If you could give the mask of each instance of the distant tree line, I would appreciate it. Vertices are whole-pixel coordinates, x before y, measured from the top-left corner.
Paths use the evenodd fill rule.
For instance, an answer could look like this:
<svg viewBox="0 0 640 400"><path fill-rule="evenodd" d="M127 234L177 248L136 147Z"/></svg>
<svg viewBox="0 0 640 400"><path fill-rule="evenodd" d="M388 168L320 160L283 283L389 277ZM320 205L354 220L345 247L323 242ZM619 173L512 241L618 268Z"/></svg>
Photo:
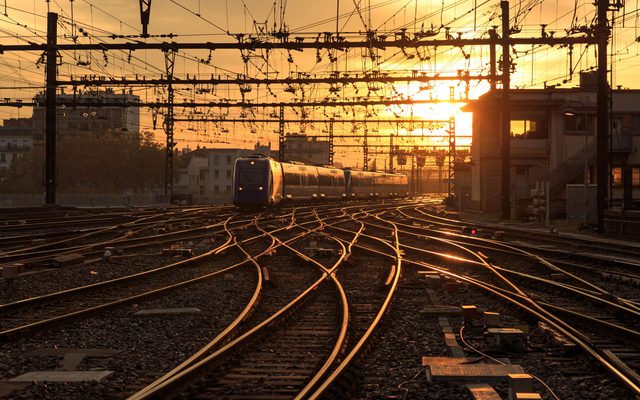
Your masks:
<svg viewBox="0 0 640 400"><path fill-rule="evenodd" d="M103 135L89 134L59 134L57 148L58 176L58 190L79 193L118 193L123 191L138 192L162 188L164 183L164 148L153 141L151 132L140 135L107 134ZM0 193L39 193L43 192L44 158L44 143L36 141L32 150L13 162L9 168L0 169Z"/></svg>

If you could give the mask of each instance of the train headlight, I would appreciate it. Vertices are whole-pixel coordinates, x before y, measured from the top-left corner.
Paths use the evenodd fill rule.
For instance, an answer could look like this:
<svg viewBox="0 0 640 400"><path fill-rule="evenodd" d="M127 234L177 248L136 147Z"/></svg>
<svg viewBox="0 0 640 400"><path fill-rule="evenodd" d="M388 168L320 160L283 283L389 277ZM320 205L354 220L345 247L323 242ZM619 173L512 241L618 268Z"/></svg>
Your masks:
<svg viewBox="0 0 640 400"><path fill-rule="evenodd" d="M260 185L259 190L262 191L263 189L262 185L261 187Z"/></svg>
<svg viewBox="0 0 640 400"><path fill-rule="evenodd" d="M244 190L242 186L238 187L239 192L240 191L243 191Z"/></svg>

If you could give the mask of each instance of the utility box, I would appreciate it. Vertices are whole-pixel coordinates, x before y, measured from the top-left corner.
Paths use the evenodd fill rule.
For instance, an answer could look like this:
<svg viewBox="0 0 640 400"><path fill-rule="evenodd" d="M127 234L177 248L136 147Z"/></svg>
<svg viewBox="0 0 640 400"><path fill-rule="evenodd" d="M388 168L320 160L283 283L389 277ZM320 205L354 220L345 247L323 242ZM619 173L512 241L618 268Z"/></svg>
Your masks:
<svg viewBox="0 0 640 400"><path fill-rule="evenodd" d="M595 224L597 220L596 197L597 199L597 185L569 184L566 187L567 200L566 201L566 212L567 220L572 221L586 221L587 224Z"/></svg>

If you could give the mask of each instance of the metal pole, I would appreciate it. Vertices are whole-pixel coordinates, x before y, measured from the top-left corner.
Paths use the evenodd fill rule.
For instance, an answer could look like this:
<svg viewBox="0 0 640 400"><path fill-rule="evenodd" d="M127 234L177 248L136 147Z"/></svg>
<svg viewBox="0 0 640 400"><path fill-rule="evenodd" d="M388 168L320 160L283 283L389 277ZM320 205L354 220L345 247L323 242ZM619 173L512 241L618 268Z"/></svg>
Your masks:
<svg viewBox="0 0 640 400"><path fill-rule="evenodd" d="M45 123L45 205L56 205L56 188L57 184L56 173L57 166L56 153L56 136L57 132L56 123L56 87L57 63L57 28L58 14L54 13L48 13L47 37L46 66L46 100Z"/></svg>
<svg viewBox="0 0 640 400"><path fill-rule="evenodd" d="M334 120L332 117L329 122L329 165L333 166L334 162Z"/></svg>
<svg viewBox="0 0 640 400"><path fill-rule="evenodd" d="M368 129L365 125L363 137L363 170L368 171L369 169L368 164L369 154L368 149L369 151L368 142Z"/></svg>
<svg viewBox="0 0 640 400"><path fill-rule="evenodd" d="M599 234L604 233L604 211L606 206L607 196L608 174L608 128L609 124L608 105L607 57L607 53L609 33L609 29L607 25L607 15L608 1L598 0L597 4L598 20L597 34L598 44L597 94L597 130L596 134L597 158L596 162L597 176L597 199L596 203L597 213L597 230Z"/></svg>
<svg viewBox="0 0 640 400"><path fill-rule="evenodd" d="M589 130L588 115L586 110L586 106L583 104L585 119L585 129L584 152L584 172L583 201L583 225L585 228L588 224L587 211L588 213L588 142Z"/></svg>
<svg viewBox="0 0 640 400"><path fill-rule="evenodd" d="M393 130L390 134L389 139L389 157L388 172L390 173L394 173L394 166L393 162L394 154L394 133Z"/></svg>
<svg viewBox="0 0 640 400"><path fill-rule="evenodd" d="M278 155L278 161L283 162L285 159L285 155L286 145L285 141L284 122L284 106L281 105L279 108L279 125L278 136L279 140Z"/></svg>
<svg viewBox="0 0 640 400"><path fill-rule="evenodd" d="M166 70L168 83L167 88L167 111L164 122L164 126L166 137L165 166L165 185L164 192L169 198L169 202L173 203L173 154L175 145L174 136L174 90L172 85L175 62L175 57L176 53L175 49L170 49L165 52L165 68Z"/></svg>
<svg viewBox="0 0 640 400"><path fill-rule="evenodd" d="M509 1L501 1L502 17L502 80L501 123L501 195L502 219L511 219L510 188L510 92L510 57L509 34Z"/></svg>
<svg viewBox="0 0 640 400"><path fill-rule="evenodd" d="M490 37L492 40L490 47L490 73L491 77L490 82L490 86L492 91L496 89L496 47L495 43L497 42L497 33L495 29L491 29L489 32Z"/></svg>

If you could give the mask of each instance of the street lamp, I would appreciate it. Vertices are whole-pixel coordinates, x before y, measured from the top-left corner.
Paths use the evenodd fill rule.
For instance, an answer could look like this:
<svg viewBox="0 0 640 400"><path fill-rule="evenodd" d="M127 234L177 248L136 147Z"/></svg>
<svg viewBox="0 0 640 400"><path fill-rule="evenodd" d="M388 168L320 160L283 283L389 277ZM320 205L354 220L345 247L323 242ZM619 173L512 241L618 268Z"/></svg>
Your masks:
<svg viewBox="0 0 640 400"><path fill-rule="evenodd" d="M581 101L573 101L577 103L581 106L585 120L584 123L584 165L583 188L583 219L582 223L583 227L588 227L588 220L587 216L588 212L588 179L589 175L588 164L588 147L589 125L589 118L586 105ZM572 108L567 108L564 112L565 116L575 117L576 121L576 125L575 127L578 132L579 128L579 113L576 113Z"/></svg>

